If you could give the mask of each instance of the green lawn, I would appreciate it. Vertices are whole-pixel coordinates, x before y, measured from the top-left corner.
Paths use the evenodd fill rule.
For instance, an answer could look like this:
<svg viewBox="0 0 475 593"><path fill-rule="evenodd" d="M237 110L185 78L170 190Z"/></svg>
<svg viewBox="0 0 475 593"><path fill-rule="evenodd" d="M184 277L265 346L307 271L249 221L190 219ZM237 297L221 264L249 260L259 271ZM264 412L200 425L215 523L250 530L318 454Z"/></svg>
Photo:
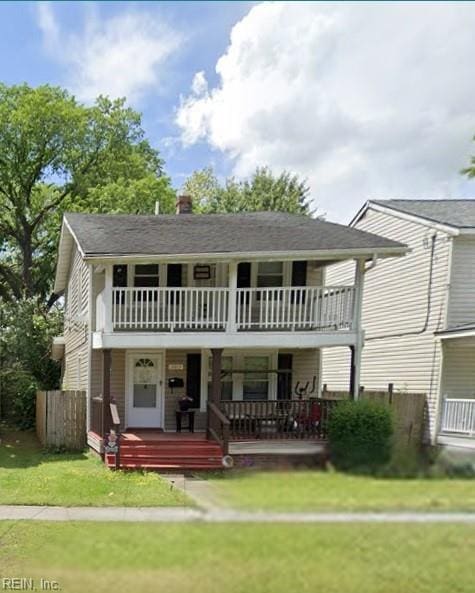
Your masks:
<svg viewBox="0 0 475 593"><path fill-rule="evenodd" d="M475 511L475 480L465 479L430 478L424 479L400 479L378 478L317 471L294 471L290 472L257 472L229 475L211 480L220 498L225 505L248 509L263 509L279 511L324 511L328 510L347 511L400 510L465 511Z"/></svg>
<svg viewBox="0 0 475 593"><path fill-rule="evenodd" d="M0 448L0 504L35 504L39 505L82 506L176 506L191 503L179 490L172 490L167 482L154 473L128 472L116 472L108 470L97 457L84 453L71 454L59 453L46 453L41 450L33 432L15 432L3 430Z"/></svg>
<svg viewBox="0 0 475 593"><path fill-rule="evenodd" d="M196 593L313 593L318 590L327 593L400 593L405 590L414 593L472 593L475 589L473 559L475 552L475 527L457 525L289 525L130 524L24 522L0 522L0 564L3 578L10 576L56 579L64 593L81 593L91 590L95 593L141 591L139 592Z"/></svg>

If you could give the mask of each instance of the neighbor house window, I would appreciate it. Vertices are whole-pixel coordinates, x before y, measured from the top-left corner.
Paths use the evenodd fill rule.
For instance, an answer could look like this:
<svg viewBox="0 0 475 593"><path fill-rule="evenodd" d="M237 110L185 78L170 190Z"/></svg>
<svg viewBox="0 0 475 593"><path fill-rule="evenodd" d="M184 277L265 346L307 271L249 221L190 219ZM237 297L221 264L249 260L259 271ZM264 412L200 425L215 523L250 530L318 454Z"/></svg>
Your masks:
<svg viewBox="0 0 475 593"><path fill-rule="evenodd" d="M269 395L269 356L250 356L244 358L243 396L243 399L248 401L257 400L267 400Z"/></svg>
<svg viewBox="0 0 475 593"><path fill-rule="evenodd" d="M222 359L222 371L227 373L222 376L221 385L222 383L221 400L224 401L228 401L233 399L233 376L231 372L233 365L233 361L232 357L228 356L224 356ZM212 386L211 388L212 376L212 359L210 356L208 364L208 393L210 397Z"/></svg>

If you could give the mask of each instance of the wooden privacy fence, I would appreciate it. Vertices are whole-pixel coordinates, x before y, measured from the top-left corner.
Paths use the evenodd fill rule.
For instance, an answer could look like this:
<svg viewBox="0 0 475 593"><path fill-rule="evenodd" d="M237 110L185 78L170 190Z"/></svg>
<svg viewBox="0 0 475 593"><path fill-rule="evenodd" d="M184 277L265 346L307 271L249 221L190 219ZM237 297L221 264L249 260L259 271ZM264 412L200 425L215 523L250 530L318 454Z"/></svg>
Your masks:
<svg viewBox="0 0 475 593"><path fill-rule="evenodd" d="M38 438L43 446L63 447L72 450L79 450L84 448L86 443L86 391L62 391L38 391L36 399L36 430Z"/></svg>
<svg viewBox="0 0 475 593"><path fill-rule="evenodd" d="M414 393L394 391L392 384L390 383L387 389L375 390L367 390L361 387L359 398L369 400L375 401L387 404L392 410L394 421L394 440L397 445L411 445L420 446L422 443L424 432L426 397L425 393ZM347 391L328 391L324 385L322 396L326 398L335 399L348 399L349 395Z"/></svg>

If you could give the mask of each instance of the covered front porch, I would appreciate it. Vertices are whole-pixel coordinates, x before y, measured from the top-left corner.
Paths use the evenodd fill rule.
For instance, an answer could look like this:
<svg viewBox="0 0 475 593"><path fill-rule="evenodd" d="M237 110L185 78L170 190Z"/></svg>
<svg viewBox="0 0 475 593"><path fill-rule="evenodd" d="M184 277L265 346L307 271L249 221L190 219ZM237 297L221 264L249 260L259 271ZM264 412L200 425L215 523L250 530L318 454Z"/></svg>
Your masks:
<svg viewBox="0 0 475 593"><path fill-rule="evenodd" d="M249 455L257 447L256 455L270 455L284 452L273 443L285 443L286 454L309 454L322 448L314 445L326 442L329 413L337 402L320 396L320 349L297 349L290 351L251 349L234 351L215 349L195 351L169 349L149 351L107 350L93 351L93 377L90 401L88 443L96 451L107 454L107 439L112 429L119 438L119 461L109 462L124 468L176 469L180 468L215 469L222 467L223 458L229 455ZM185 394L191 401L189 410L182 415L178 404ZM177 432L179 415L181 422L181 432ZM241 454L238 443L246 444ZM188 432L191 418L194 432Z"/></svg>

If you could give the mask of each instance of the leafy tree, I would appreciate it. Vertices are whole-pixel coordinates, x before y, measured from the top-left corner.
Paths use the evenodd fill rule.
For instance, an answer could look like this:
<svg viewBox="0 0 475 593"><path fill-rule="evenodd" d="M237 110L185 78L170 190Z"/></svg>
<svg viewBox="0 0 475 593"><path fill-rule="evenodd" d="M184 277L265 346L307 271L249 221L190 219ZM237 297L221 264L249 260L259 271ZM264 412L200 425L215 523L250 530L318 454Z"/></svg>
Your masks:
<svg viewBox="0 0 475 593"><path fill-rule="evenodd" d="M32 423L35 389L57 387L60 367L48 357L52 338L62 330L62 313L60 304L53 306L58 294L47 300L52 287L62 212L69 211L153 213L155 200L160 200L161 212L174 211L175 196L168 177L164 176L163 163L158 153L145 138L140 115L125 105L125 101L99 97L93 106L85 106L77 102L67 91L46 85L31 89L27 84L9 87L0 83L0 395L12 418L23 427Z"/></svg>
<svg viewBox="0 0 475 593"><path fill-rule="evenodd" d="M470 165L462 170L462 174L466 175L470 178L475 178L475 155L470 158ZM473 138L474 142L475 140L475 135Z"/></svg>
<svg viewBox="0 0 475 593"><path fill-rule="evenodd" d="M125 105L125 101L99 97L92 107L83 106L64 90L46 85L31 89L27 84L10 87L0 83L0 297L10 301L33 298L44 300L50 291L54 274L55 254L62 213L67 210L101 212L153 212L154 201L160 200L162 211L172 211L174 204L174 193L163 171L163 163L158 153L144 137L140 115Z"/></svg>
<svg viewBox="0 0 475 593"><path fill-rule="evenodd" d="M257 168L249 180L239 181L232 177L227 179L222 186L211 167L199 171L195 171L186 181L183 187L183 192L191 195L198 210L205 213L224 212L267 211L280 211L298 214L310 214L309 197L309 190L305 181L286 171L282 172L279 176L275 176L268 167Z"/></svg>

